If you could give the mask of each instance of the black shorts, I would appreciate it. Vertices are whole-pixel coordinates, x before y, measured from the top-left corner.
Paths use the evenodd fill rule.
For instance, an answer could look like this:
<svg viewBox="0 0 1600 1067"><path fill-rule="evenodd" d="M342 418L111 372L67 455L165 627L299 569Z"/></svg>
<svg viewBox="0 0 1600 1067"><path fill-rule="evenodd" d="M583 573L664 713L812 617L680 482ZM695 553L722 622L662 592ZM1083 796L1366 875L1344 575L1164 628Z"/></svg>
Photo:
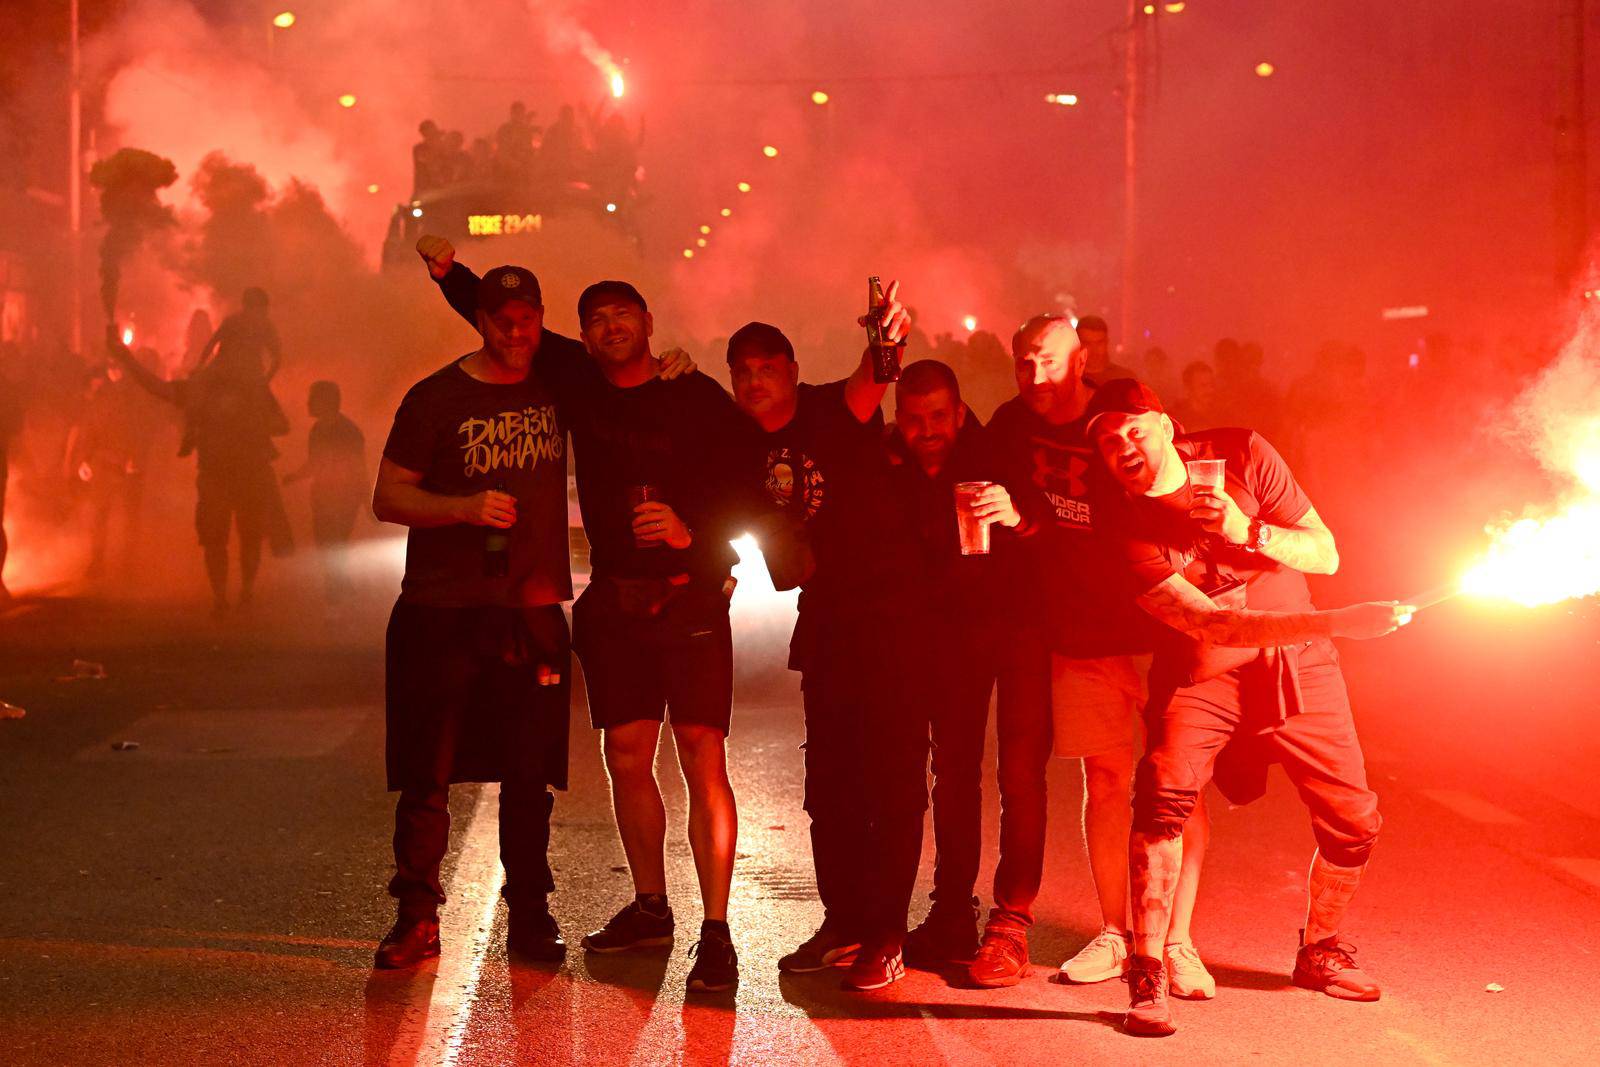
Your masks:
<svg viewBox="0 0 1600 1067"><path fill-rule="evenodd" d="M559 605L525 608L495 607L434 607L399 601L392 612L386 639L386 764L388 789L435 788L458 782L513 782L566 789L570 698L569 640L565 617ZM538 669L543 664L561 676L558 685L538 685Z"/></svg>
<svg viewBox="0 0 1600 1067"><path fill-rule="evenodd" d="M626 594L617 584L601 578L591 583L573 606L573 647L583 667L592 726L600 730L637 721L663 721L668 714L675 725L695 724L711 727L726 735L730 728L733 684L733 660L728 598L719 586L694 581L671 592L656 615L624 602Z"/></svg>

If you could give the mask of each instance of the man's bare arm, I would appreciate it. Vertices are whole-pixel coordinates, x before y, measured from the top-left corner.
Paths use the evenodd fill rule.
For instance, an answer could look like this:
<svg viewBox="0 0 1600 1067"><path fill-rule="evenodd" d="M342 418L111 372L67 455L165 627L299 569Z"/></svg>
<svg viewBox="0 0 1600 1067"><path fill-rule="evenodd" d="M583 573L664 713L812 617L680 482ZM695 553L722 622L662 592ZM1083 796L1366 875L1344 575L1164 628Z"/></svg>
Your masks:
<svg viewBox="0 0 1600 1067"><path fill-rule="evenodd" d="M1222 608L1180 574L1174 574L1136 599L1140 607L1158 620L1191 637L1224 647L1272 647L1296 644L1319 637L1369 638L1383 635L1408 622L1415 608L1390 602L1358 604L1336 610L1287 613Z"/></svg>
<svg viewBox="0 0 1600 1067"><path fill-rule="evenodd" d="M1334 574L1339 566L1339 555L1334 536L1312 506L1293 527L1274 527L1267 542L1260 551L1261 555L1303 573L1314 574Z"/></svg>
<svg viewBox="0 0 1600 1067"><path fill-rule="evenodd" d="M1266 542L1260 550L1263 556L1303 573L1332 574L1338 569L1339 557L1333 535L1312 506L1293 526L1270 525ZM1219 536L1232 546L1243 546L1249 542L1251 518L1246 516L1229 494L1220 489L1206 489L1196 492L1189 514L1205 531Z"/></svg>
<svg viewBox="0 0 1600 1067"><path fill-rule="evenodd" d="M411 527L430 528L461 524L472 524L508 528L516 522L515 500L508 494L492 490L464 497L449 496L422 489L419 485L424 475L403 467L385 457L381 461L371 509L378 520Z"/></svg>

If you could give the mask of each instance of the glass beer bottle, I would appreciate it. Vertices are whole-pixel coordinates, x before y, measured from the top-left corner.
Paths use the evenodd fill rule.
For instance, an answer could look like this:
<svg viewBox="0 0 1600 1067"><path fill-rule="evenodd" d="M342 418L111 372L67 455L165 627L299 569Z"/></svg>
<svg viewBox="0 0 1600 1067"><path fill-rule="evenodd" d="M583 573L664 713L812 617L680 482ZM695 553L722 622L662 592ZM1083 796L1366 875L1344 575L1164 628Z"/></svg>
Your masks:
<svg viewBox="0 0 1600 1067"><path fill-rule="evenodd" d="M869 289L867 314L864 319L873 371L873 380L878 383L896 382L900 378L902 345L888 340L885 336L881 320L883 310L887 301L879 276L873 275L868 278Z"/></svg>

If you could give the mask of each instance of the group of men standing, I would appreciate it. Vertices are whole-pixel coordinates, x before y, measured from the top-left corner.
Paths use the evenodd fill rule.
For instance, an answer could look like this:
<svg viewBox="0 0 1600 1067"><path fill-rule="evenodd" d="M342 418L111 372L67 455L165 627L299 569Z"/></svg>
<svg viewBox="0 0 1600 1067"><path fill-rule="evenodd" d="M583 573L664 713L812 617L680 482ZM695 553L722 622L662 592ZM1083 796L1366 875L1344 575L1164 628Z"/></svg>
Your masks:
<svg viewBox="0 0 1600 1067"><path fill-rule="evenodd" d="M1329 637L1385 634L1410 617L1403 605L1373 604L1315 612L1299 575L1336 566L1332 538L1272 446L1246 429L1180 437L1155 395L1134 381L1086 379L1087 350L1067 317L1037 316L1012 338L1018 395L981 426L948 365L926 359L903 368L888 429L868 357L843 381L803 384L791 342L775 326L750 322L728 340L732 398L679 352L653 356L649 306L627 282L598 281L578 301L581 343L546 330L537 278L516 266L473 276L442 238L424 237L417 247L450 304L481 331L484 346L420 381L404 398L385 448L373 505L379 518L409 526L406 573L388 633L388 779L396 792L396 923L377 951L379 966L408 966L436 954L450 783L499 780L509 949L529 957L559 960L567 947L548 908L550 789L566 787L569 648L580 658L636 897L581 944L592 953L670 945L675 930L664 873L665 814L653 767L662 725L670 724L689 793L689 834L704 910L688 991L732 989L739 965L726 918L738 820L724 753L732 709L731 538L755 531L776 586L801 589L789 665L803 677L805 791L822 924L777 965L788 974L842 967L847 989L887 987L911 966L957 966L977 986L1009 986L1023 979L1046 845L1046 768L1051 754L1084 760L1085 836L1105 928L1061 969L1070 982L1130 981L1129 1032L1172 1033L1168 995L1207 998L1216 990L1188 935L1207 829L1198 797L1210 778L1247 794L1269 761L1282 761L1310 808L1319 846L1294 981L1341 997L1377 998L1337 933L1378 826ZM978 930L982 759L992 693L997 717L1001 847L990 912ZM569 434L593 572L567 626L560 604L572 595L564 488ZM929 793L930 751L936 863L932 909L908 932ZM957 485L970 519L993 531L993 552L963 555L957 532ZM1225 485L1199 488L1185 472L1191 458L1224 459ZM878 324L891 343L910 329L893 285Z"/></svg>

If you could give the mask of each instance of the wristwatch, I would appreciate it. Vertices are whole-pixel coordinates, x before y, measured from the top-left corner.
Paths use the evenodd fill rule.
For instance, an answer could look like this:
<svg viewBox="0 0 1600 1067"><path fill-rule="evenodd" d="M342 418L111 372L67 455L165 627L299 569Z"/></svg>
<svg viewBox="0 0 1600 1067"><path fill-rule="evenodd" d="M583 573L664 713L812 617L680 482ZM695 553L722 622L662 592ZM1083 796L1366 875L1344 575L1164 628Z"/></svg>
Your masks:
<svg viewBox="0 0 1600 1067"><path fill-rule="evenodd" d="M1269 543L1272 537L1273 528L1258 517L1252 517L1249 521L1247 537L1243 547L1246 552L1258 553Z"/></svg>

